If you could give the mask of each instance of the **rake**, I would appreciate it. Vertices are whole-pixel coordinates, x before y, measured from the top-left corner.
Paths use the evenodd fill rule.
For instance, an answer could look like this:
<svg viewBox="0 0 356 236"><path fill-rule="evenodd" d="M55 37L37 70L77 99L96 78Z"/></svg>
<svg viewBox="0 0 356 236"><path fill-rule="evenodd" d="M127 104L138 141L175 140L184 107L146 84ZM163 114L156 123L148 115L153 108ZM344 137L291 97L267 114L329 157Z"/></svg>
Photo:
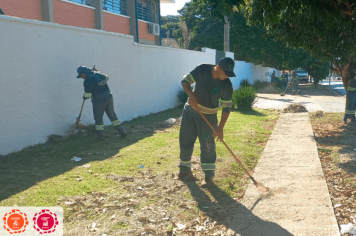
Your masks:
<svg viewBox="0 0 356 236"><path fill-rule="evenodd" d="M264 192L268 191L269 189L261 183L256 181L247 170L242 163L236 156L225 142L226 141L222 140L221 141L229 151L242 168L247 176L250 178L259 191L263 191ZM197 109L198 113L199 113L212 130L213 130L214 134L216 134L216 132L214 128L206 118L201 112L198 107Z"/></svg>

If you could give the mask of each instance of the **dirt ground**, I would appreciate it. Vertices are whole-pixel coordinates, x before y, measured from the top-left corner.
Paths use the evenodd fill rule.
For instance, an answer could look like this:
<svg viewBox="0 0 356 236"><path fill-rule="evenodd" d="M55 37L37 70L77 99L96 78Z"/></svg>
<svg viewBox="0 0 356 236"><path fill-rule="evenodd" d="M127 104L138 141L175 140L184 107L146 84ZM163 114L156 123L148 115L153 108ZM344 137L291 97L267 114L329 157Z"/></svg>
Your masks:
<svg viewBox="0 0 356 236"><path fill-rule="evenodd" d="M342 121L343 114L339 113L320 113L312 113L310 116L314 133L315 139L317 143L319 156L333 205L336 218L339 225L344 224L353 223L354 219L352 217L356 218L356 132L356 125L352 124L344 124Z"/></svg>

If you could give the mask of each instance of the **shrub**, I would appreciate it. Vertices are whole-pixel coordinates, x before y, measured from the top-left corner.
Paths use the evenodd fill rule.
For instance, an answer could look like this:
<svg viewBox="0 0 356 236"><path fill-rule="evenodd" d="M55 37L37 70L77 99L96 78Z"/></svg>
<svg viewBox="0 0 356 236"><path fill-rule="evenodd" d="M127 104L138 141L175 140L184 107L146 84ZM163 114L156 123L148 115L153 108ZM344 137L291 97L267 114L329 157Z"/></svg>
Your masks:
<svg viewBox="0 0 356 236"><path fill-rule="evenodd" d="M188 99L188 95L186 93L183 89L179 89L181 90L179 91L177 97L178 95L179 100L184 104L186 103Z"/></svg>
<svg viewBox="0 0 356 236"><path fill-rule="evenodd" d="M269 85L270 85L270 83L265 81L260 81L258 80L254 82L253 87L257 90L265 88Z"/></svg>
<svg viewBox="0 0 356 236"><path fill-rule="evenodd" d="M281 80L278 80L276 83L277 88L283 89L283 85Z"/></svg>
<svg viewBox="0 0 356 236"><path fill-rule="evenodd" d="M178 95L177 95L180 101L184 104L187 102L188 98L188 96L185 91L181 88L178 93ZM195 88L193 87L195 86L191 85L192 90Z"/></svg>
<svg viewBox="0 0 356 236"><path fill-rule="evenodd" d="M240 83L240 87L247 87L252 86L248 79L243 79Z"/></svg>
<svg viewBox="0 0 356 236"><path fill-rule="evenodd" d="M232 100L235 106L240 110L247 110L252 109L252 106L256 96L256 90L251 86L241 86L241 87L233 92Z"/></svg>

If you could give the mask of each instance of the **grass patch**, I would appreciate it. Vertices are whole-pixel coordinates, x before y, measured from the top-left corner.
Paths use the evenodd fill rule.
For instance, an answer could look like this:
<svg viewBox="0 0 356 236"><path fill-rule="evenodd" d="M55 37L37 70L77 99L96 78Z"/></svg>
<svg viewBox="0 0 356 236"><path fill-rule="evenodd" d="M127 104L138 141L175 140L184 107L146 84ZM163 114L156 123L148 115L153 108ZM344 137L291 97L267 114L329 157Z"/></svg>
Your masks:
<svg viewBox="0 0 356 236"><path fill-rule="evenodd" d="M148 230L159 232L166 232L178 223L188 225L198 218L203 226L212 233L227 228L229 217L235 206L243 207L232 198L241 198L249 182L242 170L221 143L217 143L217 168L214 189L202 189L198 185L204 176L200 166L200 150L198 141L193 153L193 171L198 180L197 182L185 183L172 179L178 170L179 154L179 125L168 126L162 122L170 117L179 118L183 108L178 108L135 119L123 124L130 134L124 139L116 138L116 131L109 127L105 127L107 139L103 142L97 142L94 130L67 137L51 137L47 143L34 146L15 153L0 157L0 183L3 187L0 193L0 206L62 206L65 211L65 235L97 235L105 233L111 235L136 235ZM233 109L224 130L224 139L233 151L238 155L250 171L255 167L278 118L278 111L254 110L241 113ZM74 156L82 157L82 161L76 162L69 160ZM206 226L207 219L217 223Z"/></svg>

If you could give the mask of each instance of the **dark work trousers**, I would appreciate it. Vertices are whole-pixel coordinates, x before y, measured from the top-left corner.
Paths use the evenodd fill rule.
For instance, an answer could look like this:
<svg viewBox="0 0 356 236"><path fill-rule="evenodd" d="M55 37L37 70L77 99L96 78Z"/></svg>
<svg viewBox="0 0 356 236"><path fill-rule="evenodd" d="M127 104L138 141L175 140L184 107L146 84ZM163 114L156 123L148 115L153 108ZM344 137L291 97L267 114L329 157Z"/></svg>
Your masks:
<svg viewBox="0 0 356 236"><path fill-rule="evenodd" d="M193 152L195 140L199 138L201 154L200 157L202 169L204 172L206 178L211 178L215 176L216 149L214 137L212 138L213 132L209 126L200 116L200 115L189 106L186 105L183 110L179 136L180 148L180 163L179 165L181 174L185 174L191 172L191 157ZM216 130L217 127L217 114L210 114L205 116Z"/></svg>
<svg viewBox="0 0 356 236"><path fill-rule="evenodd" d="M96 101L97 100L92 100L93 110L94 115L95 125L97 131L104 130L103 119L104 112L106 113L108 117L111 121L114 127L120 125L120 121L118 119L114 110L113 104L113 98L111 95L108 99L104 100L100 100Z"/></svg>
<svg viewBox="0 0 356 236"><path fill-rule="evenodd" d="M346 95L347 97L347 101L345 114L344 118L346 121L349 117L352 121L355 121L356 103L356 91L350 91L348 90Z"/></svg>
<svg viewBox="0 0 356 236"><path fill-rule="evenodd" d="M295 92L301 93L300 92L299 80L297 79L293 80L292 81L292 93L295 94Z"/></svg>
<svg viewBox="0 0 356 236"><path fill-rule="evenodd" d="M286 90L288 83L287 79L282 79L281 82L282 82L283 90Z"/></svg>

